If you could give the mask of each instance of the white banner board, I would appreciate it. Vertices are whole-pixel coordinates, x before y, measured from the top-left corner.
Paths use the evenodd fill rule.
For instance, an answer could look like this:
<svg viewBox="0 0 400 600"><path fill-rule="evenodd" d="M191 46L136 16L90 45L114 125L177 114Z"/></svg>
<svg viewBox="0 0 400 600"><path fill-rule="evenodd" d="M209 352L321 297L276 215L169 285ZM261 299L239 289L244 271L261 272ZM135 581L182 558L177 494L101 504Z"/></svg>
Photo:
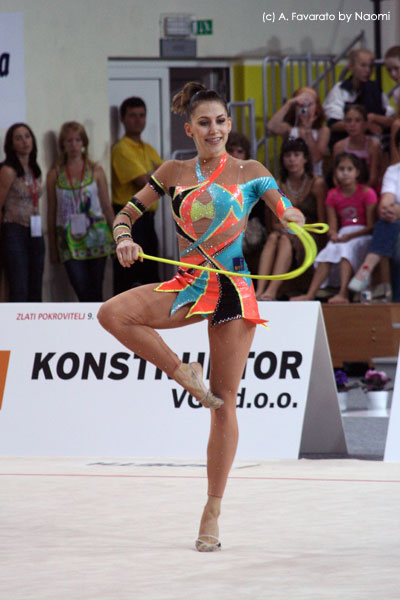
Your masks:
<svg viewBox="0 0 400 600"><path fill-rule="evenodd" d="M0 101L1 105L0 112L0 128L7 128L16 122L25 122L26 118L25 93L24 56L23 15L19 13L7 12L0 12Z"/></svg>
<svg viewBox="0 0 400 600"><path fill-rule="evenodd" d="M204 457L208 434L209 412L176 383L151 364L137 357L101 328L96 319L99 304L4 304L0 306L1 339L0 346L0 400L1 396L1 372L4 390L0 415L0 455L58 455L170 457ZM237 403L240 428L238 458L297 458L300 452L346 452L334 378L320 306L319 302L297 303L268 302L260 305L261 315L269 320L269 330L258 327L239 390ZM200 360L208 370L208 350L207 327L205 322L159 333L184 361Z"/></svg>
<svg viewBox="0 0 400 600"><path fill-rule="evenodd" d="M400 461L400 381L400 347L397 363L396 373L392 398L392 403L385 449L384 460L387 461Z"/></svg>

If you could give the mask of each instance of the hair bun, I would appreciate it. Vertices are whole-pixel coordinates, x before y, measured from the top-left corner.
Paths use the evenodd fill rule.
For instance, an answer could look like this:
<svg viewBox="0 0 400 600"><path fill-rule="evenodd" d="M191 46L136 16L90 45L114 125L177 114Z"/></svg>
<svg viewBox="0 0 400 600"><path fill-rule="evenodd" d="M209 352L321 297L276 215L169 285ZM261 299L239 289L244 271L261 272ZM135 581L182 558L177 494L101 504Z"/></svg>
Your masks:
<svg viewBox="0 0 400 600"><path fill-rule="evenodd" d="M184 85L182 90L175 95L172 100L171 107L172 112L176 114L187 114L189 105L193 96L201 91L206 91L207 89L204 85L199 82L189 82Z"/></svg>

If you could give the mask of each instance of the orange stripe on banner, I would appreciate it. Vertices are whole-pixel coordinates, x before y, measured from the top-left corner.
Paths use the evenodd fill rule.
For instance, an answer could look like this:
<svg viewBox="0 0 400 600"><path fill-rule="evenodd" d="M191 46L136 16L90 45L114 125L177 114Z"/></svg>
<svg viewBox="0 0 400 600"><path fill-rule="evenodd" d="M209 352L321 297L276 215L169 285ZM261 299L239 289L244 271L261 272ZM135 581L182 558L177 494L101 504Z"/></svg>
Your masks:
<svg viewBox="0 0 400 600"><path fill-rule="evenodd" d="M5 386L8 368L10 353L10 351L0 351L0 409L1 411L3 397Z"/></svg>

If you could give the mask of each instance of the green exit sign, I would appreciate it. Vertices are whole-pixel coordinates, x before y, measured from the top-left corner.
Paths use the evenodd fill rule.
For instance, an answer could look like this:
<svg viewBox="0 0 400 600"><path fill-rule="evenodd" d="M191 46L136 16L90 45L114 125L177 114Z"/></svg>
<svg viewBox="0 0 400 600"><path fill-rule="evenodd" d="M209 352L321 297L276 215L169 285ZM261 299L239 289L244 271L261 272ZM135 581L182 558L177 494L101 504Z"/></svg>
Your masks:
<svg viewBox="0 0 400 600"><path fill-rule="evenodd" d="M193 34L198 35L212 35L213 31L213 21L211 20L197 20L192 22L192 30Z"/></svg>

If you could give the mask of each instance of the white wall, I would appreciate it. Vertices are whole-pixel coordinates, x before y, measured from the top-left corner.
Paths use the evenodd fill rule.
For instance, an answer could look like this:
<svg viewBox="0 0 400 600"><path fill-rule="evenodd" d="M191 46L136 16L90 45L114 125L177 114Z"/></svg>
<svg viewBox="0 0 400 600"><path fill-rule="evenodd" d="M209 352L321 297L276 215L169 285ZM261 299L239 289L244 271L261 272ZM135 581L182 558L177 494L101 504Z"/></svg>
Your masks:
<svg viewBox="0 0 400 600"><path fill-rule="evenodd" d="M1 0L1 11L22 12L24 17L27 118L38 138L41 162L46 169L50 165L52 158L50 150L45 151L44 144L50 132L57 132L62 122L73 119L83 122L87 127L91 139L92 155L106 166L108 158L109 138L107 85L107 58L112 57L158 57L160 31L159 18L162 13L191 13L196 18L213 18L214 32L212 36L198 36L198 57L225 56L230 57L311 52L318 53L338 53L362 28L368 33L369 47L373 47L373 26L371 22L345 24L334 21L317 22L283 21L266 24L262 22L262 11L284 11L289 19L293 10L306 13L325 12L328 5L331 13L337 15L338 11L353 13L357 10L372 11L373 4L368 0L355 0L351 3L344 0L332 0L328 3L317 0L279 0L212 0L54 0ZM384 49L399 41L400 8L395 0L384 0L382 6L384 12L391 11L391 21L382 22L382 36Z"/></svg>
<svg viewBox="0 0 400 600"><path fill-rule="evenodd" d="M292 11L310 13L324 13L329 3L329 11L337 16L338 11L353 13L357 10L372 11L372 3L368 0L332 0L328 3L317 0L279 0L152 0L1 0L0 11L23 12L24 26L27 120L37 136L40 164L46 171L54 160L56 134L64 121L72 119L82 122L89 132L92 158L101 162L108 172L109 150L109 137L107 61L111 57L159 57L160 14L182 12L192 14L195 19L213 19L213 36L198 36L198 57L237 57L310 52L317 53L338 53L363 28L367 34L369 47L373 48L373 24L369 22L344 24L336 21L304 22L290 20ZM399 41L400 8L395 0L387 0L382 3L382 11L391 12L391 20L382 22L383 50ZM289 20L263 24L262 13L273 11L284 11ZM5 130L0 130L1 158Z"/></svg>

